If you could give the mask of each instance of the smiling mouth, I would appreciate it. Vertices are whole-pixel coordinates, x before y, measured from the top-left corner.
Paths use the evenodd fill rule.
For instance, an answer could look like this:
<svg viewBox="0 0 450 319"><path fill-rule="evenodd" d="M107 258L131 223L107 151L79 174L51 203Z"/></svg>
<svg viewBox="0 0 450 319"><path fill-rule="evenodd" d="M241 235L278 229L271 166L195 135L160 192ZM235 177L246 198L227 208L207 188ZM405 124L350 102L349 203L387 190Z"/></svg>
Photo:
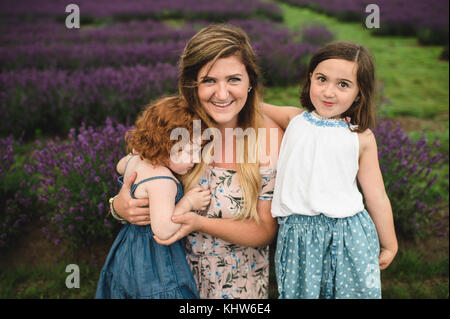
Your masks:
<svg viewBox="0 0 450 319"><path fill-rule="evenodd" d="M335 104L331 102L330 102L322 101L323 104L330 107L331 106Z"/></svg>
<svg viewBox="0 0 450 319"><path fill-rule="evenodd" d="M211 101L212 104L216 106L221 108L225 108L232 104L235 101L231 101L224 103L220 103Z"/></svg>

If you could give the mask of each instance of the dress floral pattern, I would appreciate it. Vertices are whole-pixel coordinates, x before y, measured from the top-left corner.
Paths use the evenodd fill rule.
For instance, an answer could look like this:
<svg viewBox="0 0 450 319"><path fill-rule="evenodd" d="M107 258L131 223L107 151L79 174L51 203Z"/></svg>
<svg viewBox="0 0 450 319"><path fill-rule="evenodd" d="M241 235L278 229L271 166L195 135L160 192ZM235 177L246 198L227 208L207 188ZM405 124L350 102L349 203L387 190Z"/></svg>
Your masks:
<svg viewBox="0 0 450 319"><path fill-rule="evenodd" d="M260 299L268 298L269 258L269 246L255 248L237 245L208 234L199 232L193 232L187 238L187 260L190 265L199 290L200 298L217 299L245 298ZM237 214L241 206L242 196L237 171L225 168L208 166L199 183L202 187L206 185L211 189L211 202L206 210L198 213L211 218L232 218ZM272 200L276 170L260 168L262 182L259 199L266 200Z"/></svg>

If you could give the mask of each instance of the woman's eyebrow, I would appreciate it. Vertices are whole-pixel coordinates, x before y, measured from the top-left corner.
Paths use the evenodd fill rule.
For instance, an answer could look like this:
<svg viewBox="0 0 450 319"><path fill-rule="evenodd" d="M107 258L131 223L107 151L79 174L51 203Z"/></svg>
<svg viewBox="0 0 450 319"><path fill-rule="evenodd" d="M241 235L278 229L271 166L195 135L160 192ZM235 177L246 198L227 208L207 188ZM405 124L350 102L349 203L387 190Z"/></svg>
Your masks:
<svg viewBox="0 0 450 319"><path fill-rule="evenodd" d="M235 73L237 74L227 75L226 78L238 77L242 77L243 75L239 73ZM215 78L209 75L206 75L199 78L202 80L206 78L209 79L215 79Z"/></svg>

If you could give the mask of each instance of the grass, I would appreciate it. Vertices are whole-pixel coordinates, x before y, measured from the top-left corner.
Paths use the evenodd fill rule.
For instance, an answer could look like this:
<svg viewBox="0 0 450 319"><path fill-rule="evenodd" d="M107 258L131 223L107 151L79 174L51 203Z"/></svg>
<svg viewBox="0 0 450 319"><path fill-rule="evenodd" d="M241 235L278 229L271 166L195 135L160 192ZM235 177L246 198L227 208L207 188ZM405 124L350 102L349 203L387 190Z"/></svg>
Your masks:
<svg viewBox="0 0 450 319"><path fill-rule="evenodd" d="M99 274L98 270L88 263L78 265L80 269L80 288L67 288L65 283L67 276L72 274L69 272L65 272L66 267L70 262L65 263L61 262L57 264L44 263L31 267L25 264L14 267L5 267L0 274L0 298L37 299L64 299L69 298L73 299L88 298L93 298L95 291Z"/></svg>
<svg viewBox="0 0 450 319"><path fill-rule="evenodd" d="M435 253L432 259L425 257L425 252L416 248L407 248L405 251L400 249L396 258L390 267L386 270L382 272L383 294L383 298L392 299L408 299L412 298L419 299L449 299L449 267L448 244L447 251Z"/></svg>
<svg viewBox="0 0 450 319"><path fill-rule="evenodd" d="M22 235L15 238L13 248L0 250L0 299L90 299L94 297L101 269L114 239L107 239L93 242L90 246L75 250L70 250L66 242L56 245L47 239L42 230L44 223L35 218L21 229ZM79 268L79 280L80 288L66 288L66 278L74 273L65 271L68 264L76 264ZM64 255L60 252L64 250Z"/></svg>
<svg viewBox="0 0 450 319"><path fill-rule="evenodd" d="M64 260L52 263L52 258L43 258L38 264L31 266L25 263L14 266L3 265L0 274L0 298L63 299L90 299L94 297L101 265L94 266L92 262L85 258L67 256ZM382 272L382 279L383 299L440 299L449 297L449 272L448 239L432 239L426 244L416 245L400 243L400 248L398 254L389 268ZM71 274L65 271L67 264L76 263L80 270L80 288L67 288L65 284L67 276ZM276 299L278 295L274 270L273 255L275 246L271 244L271 261L269 293L269 298ZM431 253L427 247L436 242L436 250ZM103 250L100 255L105 254Z"/></svg>

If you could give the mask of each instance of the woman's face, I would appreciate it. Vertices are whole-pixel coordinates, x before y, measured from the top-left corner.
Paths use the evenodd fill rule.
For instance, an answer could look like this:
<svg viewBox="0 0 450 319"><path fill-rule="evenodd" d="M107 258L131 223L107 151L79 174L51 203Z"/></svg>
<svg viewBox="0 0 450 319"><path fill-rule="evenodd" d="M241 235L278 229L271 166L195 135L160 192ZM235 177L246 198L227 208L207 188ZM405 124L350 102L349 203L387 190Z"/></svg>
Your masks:
<svg viewBox="0 0 450 319"><path fill-rule="evenodd" d="M211 66L212 61L204 65L199 71L197 78L199 84L198 89L198 97L201 105L210 117L222 128L230 127L233 128L237 127L238 121L238 115L246 103L248 93L250 86L250 80L245 66L237 55L219 59Z"/></svg>
<svg viewBox="0 0 450 319"><path fill-rule="evenodd" d="M348 110L357 97L359 92L357 81L357 63L341 59L330 59L320 62L310 76L311 83L310 90L310 99L318 114L324 117L331 118L339 118L344 112Z"/></svg>

